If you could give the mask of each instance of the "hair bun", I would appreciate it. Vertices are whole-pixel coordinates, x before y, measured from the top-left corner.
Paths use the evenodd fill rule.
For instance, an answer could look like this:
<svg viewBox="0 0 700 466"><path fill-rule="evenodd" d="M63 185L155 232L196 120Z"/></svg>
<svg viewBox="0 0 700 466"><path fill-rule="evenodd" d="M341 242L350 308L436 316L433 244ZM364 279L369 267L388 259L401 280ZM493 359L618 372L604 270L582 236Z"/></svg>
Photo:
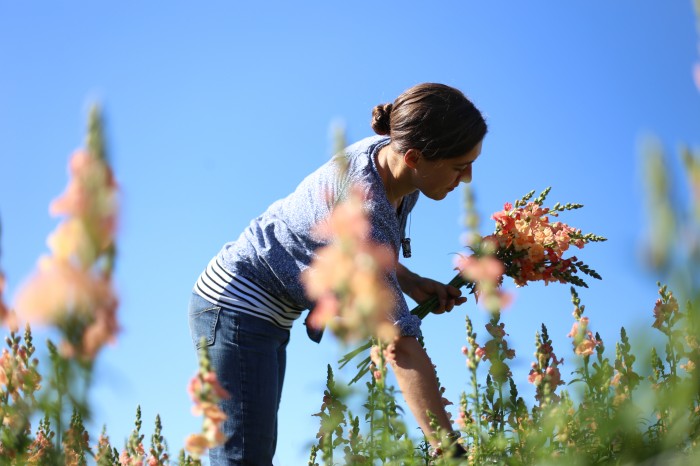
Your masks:
<svg viewBox="0 0 700 466"><path fill-rule="evenodd" d="M371 126L377 135L389 135L391 127L390 122L390 117L393 106L392 102L386 104L382 104L375 106L372 112L372 119Z"/></svg>

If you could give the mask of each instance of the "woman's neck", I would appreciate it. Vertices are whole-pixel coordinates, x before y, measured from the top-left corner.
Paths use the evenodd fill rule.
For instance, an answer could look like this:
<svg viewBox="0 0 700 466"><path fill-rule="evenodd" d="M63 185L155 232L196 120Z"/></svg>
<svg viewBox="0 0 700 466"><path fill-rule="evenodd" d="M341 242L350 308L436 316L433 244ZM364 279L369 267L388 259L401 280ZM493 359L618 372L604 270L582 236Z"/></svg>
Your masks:
<svg viewBox="0 0 700 466"><path fill-rule="evenodd" d="M388 201L396 208L398 208L404 196L415 190L410 181L410 174L404 163L401 155L392 150L390 143L381 149L377 155L377 168L384 185Z"/></svg>

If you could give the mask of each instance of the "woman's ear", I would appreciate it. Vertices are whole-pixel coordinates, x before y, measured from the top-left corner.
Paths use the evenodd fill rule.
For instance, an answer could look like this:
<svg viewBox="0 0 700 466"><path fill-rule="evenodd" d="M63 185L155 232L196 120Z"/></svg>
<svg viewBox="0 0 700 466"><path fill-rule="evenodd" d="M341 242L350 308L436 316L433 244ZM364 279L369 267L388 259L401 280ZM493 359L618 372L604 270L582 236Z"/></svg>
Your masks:
<svg viewBox="0 0 700 466"><path fill-rule="evenodd" d="M405 152L403 159L405 163L408 167L412 169L416 169L419 160L421 159L422 155L421 151L416 149L410 149Z"/></svg>

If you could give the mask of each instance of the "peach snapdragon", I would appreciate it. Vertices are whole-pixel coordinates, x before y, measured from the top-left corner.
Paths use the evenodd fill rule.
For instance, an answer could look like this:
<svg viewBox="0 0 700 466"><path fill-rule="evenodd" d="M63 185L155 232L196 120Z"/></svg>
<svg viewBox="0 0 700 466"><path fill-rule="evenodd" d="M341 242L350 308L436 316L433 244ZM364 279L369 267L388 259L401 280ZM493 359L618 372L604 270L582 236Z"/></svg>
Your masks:
<svg viewBox="0 0 700 466"><path fill-rule="evenodd" d="M118 330L116 315L118 301L112 285L111 277L115 253L115 235L117 212L117 186L102 146L98 115L93 111L87 148L78 150L71 156L69 163L69 182L64 192L50 204L50 215L63 217L61 221L47 240L49 253L40 258L35 272L18 292L16 307L19 314L31 322L56 326L64 336L60 346L63 357L77 357L83 360L92 360L106 343L113 341Z"/></svg>
<svg viewBox="0 0 700 466"><path fill-rule="evenodd" d="M185 448L196 460L200 457L209 449L216 447L225 443L227 439L222 430L223 423L228 418L219 405L221 401L230 398L230 394L222 387L215 373L211 367L205 345L201 347L199 355L199 369L189 382L187 390L194 404L192 408L192 414L196 416L203 416L202 431L189 435L185 440Z"/></svg>
<svg viewBox="0 0 700 466"><path fill-rule="evenodd" d="M0 323L4 323L8 317L10 313L9 307L5 303L3 298L6 282L4 273L0 269Z"/></svg>
<svg viewBox="0 0 700 466"><path fill-rule="evenodd" d="M467 256L459 255L455 263L456 267L460 272L464 279L474 284L474 292L479 302L483 303L484 307L491 311L495 311L505 308L511 303L512 299L511 295L503 290L501 287L505 270L504 264L492 254L488 254L483 256Z"/></svg>
<svg viewBox="0 0 700 466"><path fill-rule="evenodd" d="M337 336L346 341L376 336L379 331L386 333L386 315L392 309L395 299L386 282L386 277L396 259L387 247L372 242L370 238L370 225L364 209L365 196L360 188L351 189L348 198L336 205L331 215L316 227L315 233L319 239L326 241L327 245L318 249L309 268L302 273L301 279L307 295L315 304L307 323L319 329L327 325Z"/></svg>
<svg viewBox="0 0 700 466"><path fill-rule="evenodd" d="M563 358L558 359L555 354L552 347L552 342L548 335L546 326L542 325L542 332L536 334L536 351L535 353L536 361L532 363L532 367L528 376L528 382L536 386L536 393L535 398L539 401L541 406L559 400L559 396L554 393L557 387L565 383L562 381L559 367L563 362Z"/></svg>
<svg viewBox="0 0 700 466"><path fill-rule="evenodd" d="M656 328L665 332L664 323L670 328L678 320L679 306L677 299L674 297L672 292L668 292L666 297L657 299L653 310L654 320L652 327Z"/></svg>
<svg viewBox="0 0 700 466"><path fill-rule="evenodd" d="M572 339L575 354L582 356L587 358L593 354L597 346L601 344L600 340L596 339L593 334L588 328L589 324L589 318L582 316L584 310L584 306L580 305L578 296L572 288L572 294L575 307L572 314L575 320L570 331L567 336Z"/></svg>
<svg viewBox="0 0 700 466"><path fill-rule="evenodd" d="M517 286L525 286L528 282L541 281L547 284L551 282L576 283L575 274L579 268L587 274L589 269L579 262L576 257L564 258L563 255L572 245L580 249L589 241L599 241L604 239L591 235L583 235L579 229L573 228L562 222L552 222L549 217L557 217L561 210L579 208L578 204L556 205L551 209L541 205L544 198L541 194L537 200L528 202L520 201L514 206L509 203L504 203L504 209L493 214L492 218L496 221L496 231L483 240L495 242L498 256L507 264L506 274L512 277ZM598 278L594 271L590 275Z"/></svg>

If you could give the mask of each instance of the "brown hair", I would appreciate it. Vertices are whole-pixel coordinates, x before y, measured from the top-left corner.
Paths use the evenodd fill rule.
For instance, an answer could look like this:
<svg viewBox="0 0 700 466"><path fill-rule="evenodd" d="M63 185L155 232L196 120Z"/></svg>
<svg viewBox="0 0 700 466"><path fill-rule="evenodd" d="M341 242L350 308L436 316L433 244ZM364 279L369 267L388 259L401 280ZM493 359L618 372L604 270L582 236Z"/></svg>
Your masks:
<svg viewBox="0 0 700 466"><path fill-rule="evenodd" d="M376 134L390 136L393 149L400 153L404 153L410 149L418 149L426 159L436 160L462 156L471 151L484 137L487 131L487 125L481 113L461 91L443 84L425 83L412 87L404 92L392 103L377 105L372 112L372 127Z"/></svg>

